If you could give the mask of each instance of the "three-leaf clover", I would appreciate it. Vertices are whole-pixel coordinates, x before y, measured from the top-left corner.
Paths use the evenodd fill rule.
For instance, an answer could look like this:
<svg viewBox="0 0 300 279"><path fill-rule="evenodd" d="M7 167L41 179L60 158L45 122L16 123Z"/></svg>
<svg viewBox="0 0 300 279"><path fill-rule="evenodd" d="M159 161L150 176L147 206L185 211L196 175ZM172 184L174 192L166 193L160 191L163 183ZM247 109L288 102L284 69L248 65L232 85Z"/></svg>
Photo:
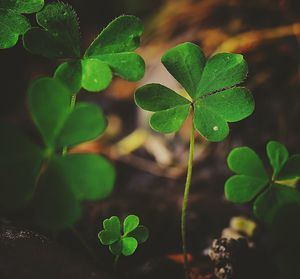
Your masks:
<svg viewBox="0 0 300 279"><path fill-rule="evenodd" d="M1 181L8 181L0 186L0 206L9 209L18 209L32 202L35 209L37 223L44 228L54 231L70 227L81 215L80 203L83 200L97 200L105 197L111 192L115 178L115 171L111 164L103 157L93 154L69 154L62 156L61 154L64 147L70 147L94 139L102 134L107 125L105 117L99 107L93 104L85 103L77 103L73 109L71 105L71 92L58 80L51 78L39 78L32 83L28 93L28 105L34 122L43 139L43 147L33 144L22 135L10 128L4 129L4 134L1 138L0 151L1 155L0 170Z"/></svg>
<svg viewBox="0 0 300 279"><path fill-rule="evenodd" d="M36 15L40 28L32 28L25 33L24 38L24 45L26 49L33 53L41 55L50 58L54 58L71 59L60 65L55 72L54 76L64 82L75 95L82 88L92 92L97 92L103 90L108 87L111 82L114 73L126 80L131 81L136 81L142 78L144 74L145 67L143 59L137 54L133 52L139 45L141 36L143 32L143 25L140 19L134 16L123 15L115 19L102 31L88 48L82 58L80 48L80 40L78 19L76 14L70 6L60 2L47 5L43 10Z"/></svg>
<svg viewBox="0 0 300 279"><path fill-rule="evenodd" d="M215 55L207 60L201 50L197 45L190 43L183 43L168 51L162 58L162 62L166 68L184 88L190 97L185 98L172 90L160 84L148 84L138 89L135 94L135 101L138 106L145 110L154 112L150 120L150 126L158 132L167 133L178 131L187 117L192 110L194 127L209 141L221 141L228 135L229 131L228 122L235 122L243 119L251 114L254 109L254 102L251 93L246 88L236 86L246 78L247 74L247 65L241 54L221 53Z"/></svg>
<svg viewBox="0 0 300 279"><path fill-rule="evenodd" d="M231 170L237 174L228 179L225 184L225 194L228 200L237 203L244 203L254 201L253 209L256 216L260 219L268 224L272 223L278 210L290 204L294 204L300 206L300 195L299 191L291 187L287 184L287 180L297 179L300 178L300 154L292 155L290 158L288 151L285 146L278 142L274 141L270 141L267 145L267 154L274 173L270 178L261 160L253 150L247 147L241 147L233 149L228 157L228 165Z"/></svg>
<svg viewBox="0 0 300 279"><path fill-rule="evenodd" d="M112 254L118 256L122 254L125 256L129 256L133 254L137 248L139 244L144 243L148 239L149 235L149 230L145 226L139 225L139 217L135 215L130 215L125 218L123 225L123 234L121 234L121 224L119 218L116 216L112 216L111 218L103 220L103 230L99 232L98 237L100 241L103 245L108 245L110 250Z"/></svg>
<svg viewBox="0 0 300 279"><path fill-rule="evenodd" d="M24 1L16 0L0 0L0 27L1 25L0 34L0 49L9 48L13 46L17 43L19 36L24 34L30 27L30 24L26 17L22 14L29 14L37 12L42 9L44 4L44 0L28 0Z"/></svg>

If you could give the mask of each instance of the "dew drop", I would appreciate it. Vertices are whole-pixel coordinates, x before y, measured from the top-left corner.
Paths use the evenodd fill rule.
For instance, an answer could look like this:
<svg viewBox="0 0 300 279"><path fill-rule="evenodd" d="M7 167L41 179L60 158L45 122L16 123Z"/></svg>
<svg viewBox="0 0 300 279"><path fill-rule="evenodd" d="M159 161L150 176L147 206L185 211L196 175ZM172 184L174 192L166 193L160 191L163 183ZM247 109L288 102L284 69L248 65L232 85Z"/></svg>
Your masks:
<svg viewBox="0 0 300 279"><path fill-rule="evenodd" d="M214 126L213 129L214 131L218 131L219 129L219 127L218 126Z"/></svg>

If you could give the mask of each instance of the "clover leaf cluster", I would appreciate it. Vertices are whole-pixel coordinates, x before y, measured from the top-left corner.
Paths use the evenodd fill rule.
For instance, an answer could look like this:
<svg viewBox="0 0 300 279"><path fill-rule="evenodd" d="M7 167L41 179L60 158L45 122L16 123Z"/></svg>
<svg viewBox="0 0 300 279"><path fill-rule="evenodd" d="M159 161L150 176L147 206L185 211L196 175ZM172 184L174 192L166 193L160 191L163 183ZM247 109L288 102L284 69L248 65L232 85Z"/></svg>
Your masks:
<svg viewBox="0 0 300 279"><path fill-rule="evenodd" d="M300 192L289 184L289 180L296 180L300 178L300 153L290 156L286 147L281 143L274 141L270 141L267 145L266 149L268 158L273 170L271 177L267 172L262 161L256 153L250 147L239 147L232 150L227 159L229 168L237 174L228 179L225 184L225 194L228 200L237 203L244 203L254 201L253 206L253 211L258 218L267 224L272 224L277 214L284 206L292 205L300 206Z"/></svg>
<svg viewBox="0 0 300 279"><path fill-rule="evenodd" d="M139 244L144 243L148 239L149 235L149 230L145 226L139 225L139 217L135 215L130 215L125 218L123 225L123 235L121 232L121 224L119 219L117 216L113 216L103 221L103 230L99 232L98 237L100 241L103 245L108 245L111 253L117 256L123 255L125 256L129 256L133 254L137 248Z"/></svg>
<svg viewBox="0 0 300 279"><path fill-rule="evenodd" d="M28 29L30 28L30 24L28 20L23 14L31 14L39 11L43 8L44 4L44 0L28 0L24 1L14 0L0 0L0 27L1 25L0 34L0 49L3 49L12 47L18 42L19 36L25 34Z"/></svg>
<svg viewBox="0 0 300 279"><path fill-rule="evenodd" d="M192 112L194 126L199 132L205 138L209 141L221 141L228 135L229 131L228 122L235 122L243 119L251 114L254 109L254 102L251 94L247 88L237 86L247 77L247 65L242 55L229 53L219 53L208 59L206 59L201 49L196 45L192 43L183 43L169 50L162 58L162 63L166 68L182 86L188 94L186 97L178 94L172 90L160 84L148 84L138 89L135 94L135 101L138 106L145 110L154 112L150 120L150 126L158 132L167 133L178 131L188 116L190 111Z"/></svg>
<svg viewBox="0 0 300 279"><path fill-rule="evenodd" d="M32 118L41 136L43 142L42 146L32 143L18 131L7 129L1 141L1 180L9 182L1 186L0 205L9 209L15 209L25 206L30 202L34 203L36 220L38 224L50 230L57 230L65 228L73 224L81 215L80 203L83 200L95 200L105 198L112 190L115 178L115 172L113 166L104 158L95 154L70 154L62 155L62 149L73 147L79 144L96 138L103 133L107 125L106 119L99 107L94 104L81 102L77 103L73 109L70 105L72 96L70 91L58 80L51 78L39 78L31 84L28 94L28 103Z"/></svg>
<svg viewBox="0 0 300 279"><path fill-rule="evenodd" d="M55 72L54 76L60 79L67 84L73 93L77 93L82 88L92 92L98 92L107 88L112 81L113 73L128 81L137 81L143 77L145 68L144 60L137 54L133 52L139 45L141 36L143 32L143 25L140 19L134 16L124 15L117 18L110 23L96 38L87 49L82 57L81 53L79 25L76 13L70 5L60 2L47 5L44 9L36 14L37 23L41 27L34 27L28 30L24 35L24 45L27 50L35 54L54 59L68 59L68 61L59 66Z"/></svg>
<svg viewBox="0 0 300 279"><path fill-rule="evenodd" d="M77 221L82 213L80 205L83 200L96 200L104 198L111 193L115 179L115 169L104 157L93 154L68 154L67 150L77 145L97 138L105 131L107 124L105 117L98 105L82 102L76 103L76 97L81 88L94 92L102 91L112 82L113 73L128 81L138 81L144 74L145 67L143 59L133 51L139 46L143 28L141 20L133 16L123 15L112 21L95 39L82 56L81 51L79 25L77 14L70 5L60 2L54 2L44 6L44 1L38 0L19 1L15 0L1 0L0 5L0 23L3 27L0 31L0 48L12 47L17 41L19 36L23 35L23 46L30 52L52 59L67 60L57 68L53 77L44 77L36 79L30 86L27 97L29 112L41 139L36 143L31 142L20 130L9 127L2 127L3 135L0 140L0 178L2 182L0 189L0 207L9 210L19 210L26 206L33 209L37 224L48 230L57 231L69 227ZM36 12L37 27L31 27L23 14Z"/></svg>

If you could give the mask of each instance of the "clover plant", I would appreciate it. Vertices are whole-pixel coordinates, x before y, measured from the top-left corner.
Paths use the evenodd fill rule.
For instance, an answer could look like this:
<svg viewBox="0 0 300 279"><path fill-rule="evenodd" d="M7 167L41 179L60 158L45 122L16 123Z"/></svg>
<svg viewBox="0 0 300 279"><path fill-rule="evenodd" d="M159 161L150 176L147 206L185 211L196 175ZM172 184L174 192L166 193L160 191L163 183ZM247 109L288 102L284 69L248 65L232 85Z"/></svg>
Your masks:
<svg viewBox="0 0 300 279"><path fill-rule="evenodd" d="M70 88L73 93L77 93L82 88L92 92L98 92L108 87L111 82L114 73L126 80L131 81L137 81L143 77L145 68L144 61L139 55L133 52L139 45L141 36L143 32L143 25L140 19L134 16L124 15L119 17L114 20L98 35L85 52L83 56L81 54L79 25L77 16L72 7L61 2L46 5L44 9L36 14L36 18L40 27L34 27L28 30L24 36L24 45L27 50L35 54L54 59L70 59L68 61L59 66L55 72L54 76L65 82Z"/></svg>
<svg viewBox="0 0 300 279"><path fill-rule="evenodd" d="M133 52L139 45L141 35L143 31L143 26L140 20L133 16L123 15L111 22L100 34L81 57L78 17L72 7L62 2L55 2L47 5L42 9L44 2L39 0L0 0L0 22L4 27L0 32L0 48L8 48L16 43L19 35L23 35L23 45L28 51L52 59L68 59L55 70L54 77L41 77L32 82L27 95L28 106L32 119L40 135L41 140L37 144L32 142L19 130L3 125L3 135L0 140L0 178L1 182L0 193L0 207L9 210L17 210L27 206L33 209L36 223L49 231L56 231L70 227L81 215L81 201L102 199L112 192L115 177L114 167L104 158L95 154L68 154L68 149L84 142L96 139L105 131L107 125L105 117L99 107L94 104L82 102L76 103L76 97L81 88L94 92L102 91L111 83L113 73L129 81L136 81L144 75L144 61L140 56ZM31 27L23 14L37 12L36 19L39 27Z"/></svg>
<svg viewBox="0 0 300 279"><path fill-rule="evenodd" d="M31 143L28 139L16 131L6 129L4 136L1 140L1 181L9 182L1 185L0 205L9 209L16 209L23 206L32 201L36 211L36 220L38 224L50 230L58 230L70 226L80 217L80 200L94 200L104 198L111 192L115 178L115 171L111 164L103 157L93 154L62 154L62 150L96 138L103 133L107 125L105 117L98 106L88 103L77 103L73 109L70 105L72 96L70 91L58 80L51 78L39 78L32 83L28 93L28 102L30 112L43 141L42 146Z"/></svg>
<svg viewBox="0 0 300 279"><path fill-rule="evenodd" d="M268 175L262 161L256 153L250 147L239 147L232 150L227 159L229 168L237 174L228 179L225 184L225 194L228 200L237 203L244 203L253 201L253 210L256 216L262 221L269 225L273 223L279 210L286 206L291 204L300 206L300 192L289 184L290 180L296 180L300 178L300 154L290 156L286 147L281 143L274 141L270 141L266 147L267 155L273 170L272 175Z"/></svg>
<svg viewBox="0 0 300 279"><path fill-rule="evenodd" d="M30 28L30 24L27 18L22 14L29 14L37 12L42 9L44 4L44 0L23 0L25 1L17 0L0 0L0 27L1 25L0 34L0 49L10 48L16 44L18 40L20 35L22 35Z"/></svg>
<svg viewBox="0 0 300 279"><path fill-rule="evenodd" d="M135 101L138 106L143 109L154 113L150 119L150 126L156 131L163 133L175 132L179 130L190 113L193 120L190 138L190 146L187 176L182 208L181 227L183 246L185 270L188 277L187 249L186 244L186 214L192 171L192 165L194 149L195 128L206 140L216 142L221 141L229 134L229 129L228 122L235 122L243 119L250 115L254 109L254 102L251 94L247 88L238 86L247 76L247 65L242 55L229 53L218 53L207 60L202 51L197 45L188 42L179 45L169 50L162 58L162 62L166 68L182 86L186 90L187 94L183 96L160 84L148 84L138 89L135 94Z"/></svg>
<svg viewBox="0 0 300 279"><path fill-rule="evenodd" d="M145 226L139 225L139 217L135 215L128 215L125 219L123 223L123 227L121 230L121 224L119 219L117 216L113 216L103 221L103 230L99 232L98 237L100 241L103 245L108 245L111 253L116 256L115 259L115 266L120 256L121 255L128 256L133 255L139 244L144 243L148 239L149 235L149 230Z"/></svg>

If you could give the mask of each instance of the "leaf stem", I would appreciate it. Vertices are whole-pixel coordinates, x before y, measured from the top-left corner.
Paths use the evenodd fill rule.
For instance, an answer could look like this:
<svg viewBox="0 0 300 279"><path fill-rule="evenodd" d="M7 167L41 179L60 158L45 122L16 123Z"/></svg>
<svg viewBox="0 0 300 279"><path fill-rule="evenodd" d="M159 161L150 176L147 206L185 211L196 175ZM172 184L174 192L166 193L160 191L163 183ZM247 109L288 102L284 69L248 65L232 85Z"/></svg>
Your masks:
<svg viewBox="0 0 300 279"><path fill-rule="evenodd" d="M76 102L77 96L76 94L73 94L71 98L71 101L70 106L71 110L73 110L75 106Z"/></svg>
<svg viewBox="0 0 300 279"><path fill-rule="evenodd" d="M71 112L74 108L76 103L76 99L77 97L76 93L72 95L70 105L70 110ZM65 145L65 147L63 147L62 152L62 156L65 156L67 153L68 149Z"/></svg>
<svg viewBox="0 0 300 279"><path fill-rule="evenodd" d="M188 202L189 193L190 189L192 172L193 164L194 153L195 131L194 125L192 124L190 139L189 155L188 164L187 174L184 193L183 201L182 205L181 222L181 227L182 245L184 261L184 265L185 277L188 279L189 277L188 256L187 252L186 235L186 218Z"/></svg>
<svg viewBox="0 0 300 279"><path fill-rule="evenodd" d="M120 255L116 255L114 261L114 266L113 264L114 272L116 272L117 268L118 261L120 257Z"/></svg>

